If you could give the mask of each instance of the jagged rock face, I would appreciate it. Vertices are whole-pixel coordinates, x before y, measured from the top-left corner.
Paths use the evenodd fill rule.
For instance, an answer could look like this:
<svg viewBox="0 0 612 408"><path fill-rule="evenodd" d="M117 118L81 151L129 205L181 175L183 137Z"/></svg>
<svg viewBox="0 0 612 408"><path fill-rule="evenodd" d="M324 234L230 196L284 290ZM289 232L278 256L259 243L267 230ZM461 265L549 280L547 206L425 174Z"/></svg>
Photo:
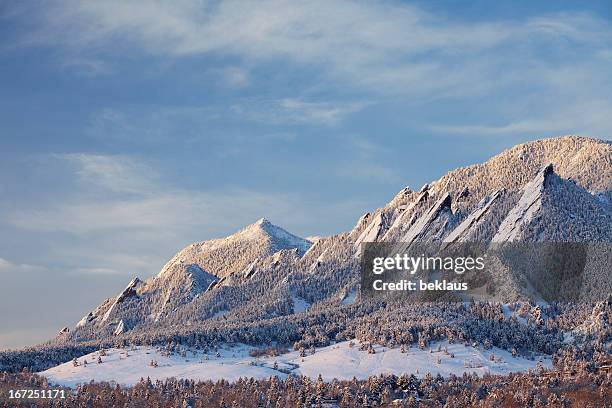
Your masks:
<svg viewBox="0 0 612 408"><path fill-rule="evenodd" d="M548 235L560 240L570 239L583 240L588 236L607 236L605 210L610 211L609 201L612 196L612 146L610 142L574 136L535 141L519 145L496 156L484 163L454 170L433 183L424 185L417 194L405 188L386 206L364 216L350 235L355 241L364 230L376 236L375 241L393 242L415 240L430 240L489 241L497 234L501 223L510 215L517 217L525 203L516 208L521 197L528 201L530 196L523 191L531 181L536 190L539 183L535 178L548 163L552 165L547 174L556 172L555 177L566 180L551 187L550 194L544 194L544 208L554 206L556 200L567 200L567 194L578 194L582 203L595 212L599 227L585 229L586 225L580 225L569 235L559 231ZM436 221L427 213L449 194L453 204ZM569 217L578 217L583 211L564 211L560 208L549 212L559 211ZM508 219L501 234L513 223ZM540 205L536 197L533 210ZM563 221L554 216L556 224ZM574 186L560 186L566 182ZM564 193L568 188L572 189L572 193ZM595 204L592 193L600 205ZM537 240L532 235L529 240ZM368 242L364 238L359 242Z"/></svg>
<svg viewBox="0 0 612 408"><path fill-rule="evenodd" d="M522 190L522 195L518 203L508 214L500 226L498 231L491 241L495 242L537 241L612 241L612 216L597 198L572 182L560 178L554 171L552 165L547 165Z"/></svg>
<svg viewBox="0 0 612 408"><path fill-rule="evenodd" d="M479 203L478 208L461 222L444 240L445 243L450 243L464 241L468 241L475 238L474 232L477 226L485 219L486 215L490 213L492 206L498 202L498 200L504 192L504 190L497 190L491 195L486 197Z"/></svg>
<svg viewBox="0 0 612 408"><path fill-rule="evenodd" d="M405 205L397 207L396 212L397 214L393 222L383 237L383 241L392 242L390 241L398 240L405 234L407 229L412 225L418 213L424 209L427 204L430 195L427 184L420 191L414 200Z"/></svg>
<svg viewBox="0 0 612 408"><path fill-rule="evenodd" d="M113 333L115 335L119 335L124 333L128 331L129 329L127 325L124 321L125 320L120 320L119 323Z"/></svg>
<svg viewBox="0 0 612 408"><path fill-rule="evenodd" d="M381 233L384 224L381 212L374 217L373 221L369 223L356 240L354 245L357 247L363 242L371 242L376 241Z"/></svg>
<svg viewBox="0 0 612 408"><path fill-rule="evenodd" d="M438 230L447 228L448 224L452 222L453 215L451 209L452 200L450 194L446 193L422 216L414 223L402 238L401 241L409 244L415 241L424 241L436 236L431 234L435 228L431 228L435 222L438 224L436 229Z"/></svg>
<svg viewBox="0 0 612 408"><path fill-rule="evenodd" d="M142 282L141 282L139 278L135 277L128 285L117 297L115 303L121 303L127 299L131 297L135 297L139 295L137 295L137 291Z"/></svg>
<svg viewBox="0 0 612 408"><path fill-rule="evenodd" d="M102 322L108 321L116 310L119 305L120 305L130 298L134 298L138 297L137 291L142 282L141 282L139 278L134 278L122 292L117 296L115 300L102 317Z"/></svg>
<svg viewBox="0 0 612 408"><path fill-rule="evenodd" d="M217 278L203 270L198 264L186 264L182 262L177 263L168 265L155 277L151 280L147 282L143 295L147 294L150 298L149 302L151 306L150 316L156 321L163 315L171 312L181 305L187 303L197 296L205 291Z"/></svg>
<svg viewBox="0 0 612 408"><path fill-rule="evenodd" d="M510 212L501 224L497 233L492 240L494 242L512 242L518 240L523 230L528 227L529 223L531 222L542 206L542 199L547 179L553 172L552 164L549 164L540 171L533 180L530 181L522 190L522 196L518 203Z"/></svg>
<svg viewBox="0 0 612 408"><path fill-rule="evenodd" d="M137 278L133 279L128 285L117 297L109 299L87 315L77 324L77 328L82 327L115 328L113 334L117 335L128 331L131 326L148 321L156 321L162 316L189 302L200 293L204 292L211 283L216 280L216 277L204 271L197 265L187 265L179 263L168 265L156 276L146 282L142 282Z"/></svg>

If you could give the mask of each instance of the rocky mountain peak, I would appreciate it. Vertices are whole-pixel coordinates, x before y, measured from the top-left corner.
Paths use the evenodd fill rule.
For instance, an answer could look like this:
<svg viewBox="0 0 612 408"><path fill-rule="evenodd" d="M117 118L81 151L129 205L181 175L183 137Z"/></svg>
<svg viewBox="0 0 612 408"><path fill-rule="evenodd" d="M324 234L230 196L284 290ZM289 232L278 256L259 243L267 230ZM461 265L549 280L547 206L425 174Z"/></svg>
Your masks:
<svg viewBox="0 0 612 408"><path fill-rule="evenodd" d="M258 219L253 225L260 226L264 226L271 225L270 221L265 218L261 217L263 218Z"/></svg>

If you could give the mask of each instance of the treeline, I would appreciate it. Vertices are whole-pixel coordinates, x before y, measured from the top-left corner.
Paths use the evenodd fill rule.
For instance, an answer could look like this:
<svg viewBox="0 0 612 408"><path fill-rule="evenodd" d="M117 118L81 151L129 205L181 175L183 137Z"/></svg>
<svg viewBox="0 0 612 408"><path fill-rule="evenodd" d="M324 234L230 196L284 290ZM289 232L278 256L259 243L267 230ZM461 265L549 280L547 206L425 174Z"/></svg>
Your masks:
<svg viewBox="0 0 612 408"><path fill-rule="evenodd" d="M431 342L446 340L450 342L495 346L529 358L535 353L554 354L568 361L578 360L593 361L595 355L610 353L610 325L612 310L609 302L603 302L595 306L559 304L542 307L526 303L508 305L481 303L437 303L408 305L399 303L363 302L358 304L331 309L319 308L303 314L284 316L257 321L215 320L196 324L153 327L138 329L119 336L75 344L57 342L24 350L0 352L0 369L13 372L27 368L32 371L40 371L104 347L135 345L167 346L171 345L207 349L230 343L242 343L257 346L276 344L301 349L319 348L337 341L353 340L390 347L412 346L425 348Z"/></svg>
<svg viewBox="0 0 612 408"><path fill-rule="evenodd" d="M111 407L155 407L164 408L189 407L193 408L214 407L224 408L237 407L245 408L276 407L298 408L309 407L345 407L368 406L375 407L513 407L519 406L560 408L575 407L604 407L612 405L612 375L582 370L572 376L556 372L533 372L503 376L485 376L481 378L475 375L452 376L446 379L440 376L426 375L422 380L412 375L383 375L371 377L366 380L337 381L325 382L320 378L294 377L290 376L285 380L274 377L265 380L243 379L231 383L222 380L215 382L195 382L191 380L177 380L173 378L156 382L146 379L129 388L107 383L89 383L68 391L65 399L20 401L8 399L8 389L53 389L44 378L27 372L17 373L0 373L0 407L11 407L17 406L106 408Z"/></svg>

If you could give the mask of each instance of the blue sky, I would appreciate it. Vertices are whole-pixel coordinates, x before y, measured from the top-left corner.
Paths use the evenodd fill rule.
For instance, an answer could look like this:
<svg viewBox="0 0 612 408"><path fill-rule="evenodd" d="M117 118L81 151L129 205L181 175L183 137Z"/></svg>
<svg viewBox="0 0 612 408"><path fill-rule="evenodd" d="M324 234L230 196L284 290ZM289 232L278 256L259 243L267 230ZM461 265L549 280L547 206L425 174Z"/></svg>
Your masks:
<svg viewBox="0 0 612 408"><path fill-rule="evenodd" d="M456 167L482 161L508 147L528 140L573 133L610 140L612 132L612 7L608 1L579 2L399 1L224 2L186 1L174 2L44 2L40 1L4 2L0 7L0 272L0 309L20 311L0 315L0 348L34 343L52 335L64 325L70 326L90 309L122 288L132 276L150 277L179 249L190 242L226 235L263 216L299 235L326 235L349 229L362 213L382 205L404 186L416 188Z"/></svg>

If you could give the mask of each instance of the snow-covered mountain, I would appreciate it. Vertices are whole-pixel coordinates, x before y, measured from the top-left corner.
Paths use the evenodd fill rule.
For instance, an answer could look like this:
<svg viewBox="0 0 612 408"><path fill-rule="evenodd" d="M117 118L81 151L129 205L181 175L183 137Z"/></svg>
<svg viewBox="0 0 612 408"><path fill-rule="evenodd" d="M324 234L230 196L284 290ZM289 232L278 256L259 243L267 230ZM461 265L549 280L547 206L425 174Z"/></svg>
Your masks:
<svg viewBox="0 0 612 408"><path fill-rule="evenodd" d="M207 291L234 281L240 278L249 278L254 271L254 267L280 251L295 251L296 258L302 255L310 248L311 242L291 234L263 218L225 238L199 242L190 245L178 252L162 269L157 275L145 282L135 277L122 292L114 298L108 299L78 322L77 329L89 326L108 331L112 328L115 335L123 333L140 324L148 322L157 322Z"/></svg>
<svg viewBox="0 0 612 408"><path fill-rule="evenodd" d="M359 301L359 261L357 256L362 242L442 242L583 241L612 242L612 145L608 142L576 136L569 136L530 142L512 148L483 163L454 170L416 191L405 187L385 206L362 216L351 231L327 237L318 237L314 243L298 237L262 219L226 238L204 241L192 244L177 253L155 277L145 282L134 280L119 296L107 300L83 318L72 333L61 335L67 339L82 340L123 334L135 329L140 332L222 319L226 322L261 321L291 314L307 309L295 304L308 305L309 309L342 307Z"/></svg>
<svg viewBox="0 0 612 408"><path fill-rule="evenodd" d="M195 264L219 278L223 278L243 270L255 261L263 259L279 251L287 249L297 249L299 256L303 255L311 246L311 242L296 236L262 218L256 222L225 238L198 242L190 245L178 252L164 267L161 272L172 268L178 263Z"/></svg>

